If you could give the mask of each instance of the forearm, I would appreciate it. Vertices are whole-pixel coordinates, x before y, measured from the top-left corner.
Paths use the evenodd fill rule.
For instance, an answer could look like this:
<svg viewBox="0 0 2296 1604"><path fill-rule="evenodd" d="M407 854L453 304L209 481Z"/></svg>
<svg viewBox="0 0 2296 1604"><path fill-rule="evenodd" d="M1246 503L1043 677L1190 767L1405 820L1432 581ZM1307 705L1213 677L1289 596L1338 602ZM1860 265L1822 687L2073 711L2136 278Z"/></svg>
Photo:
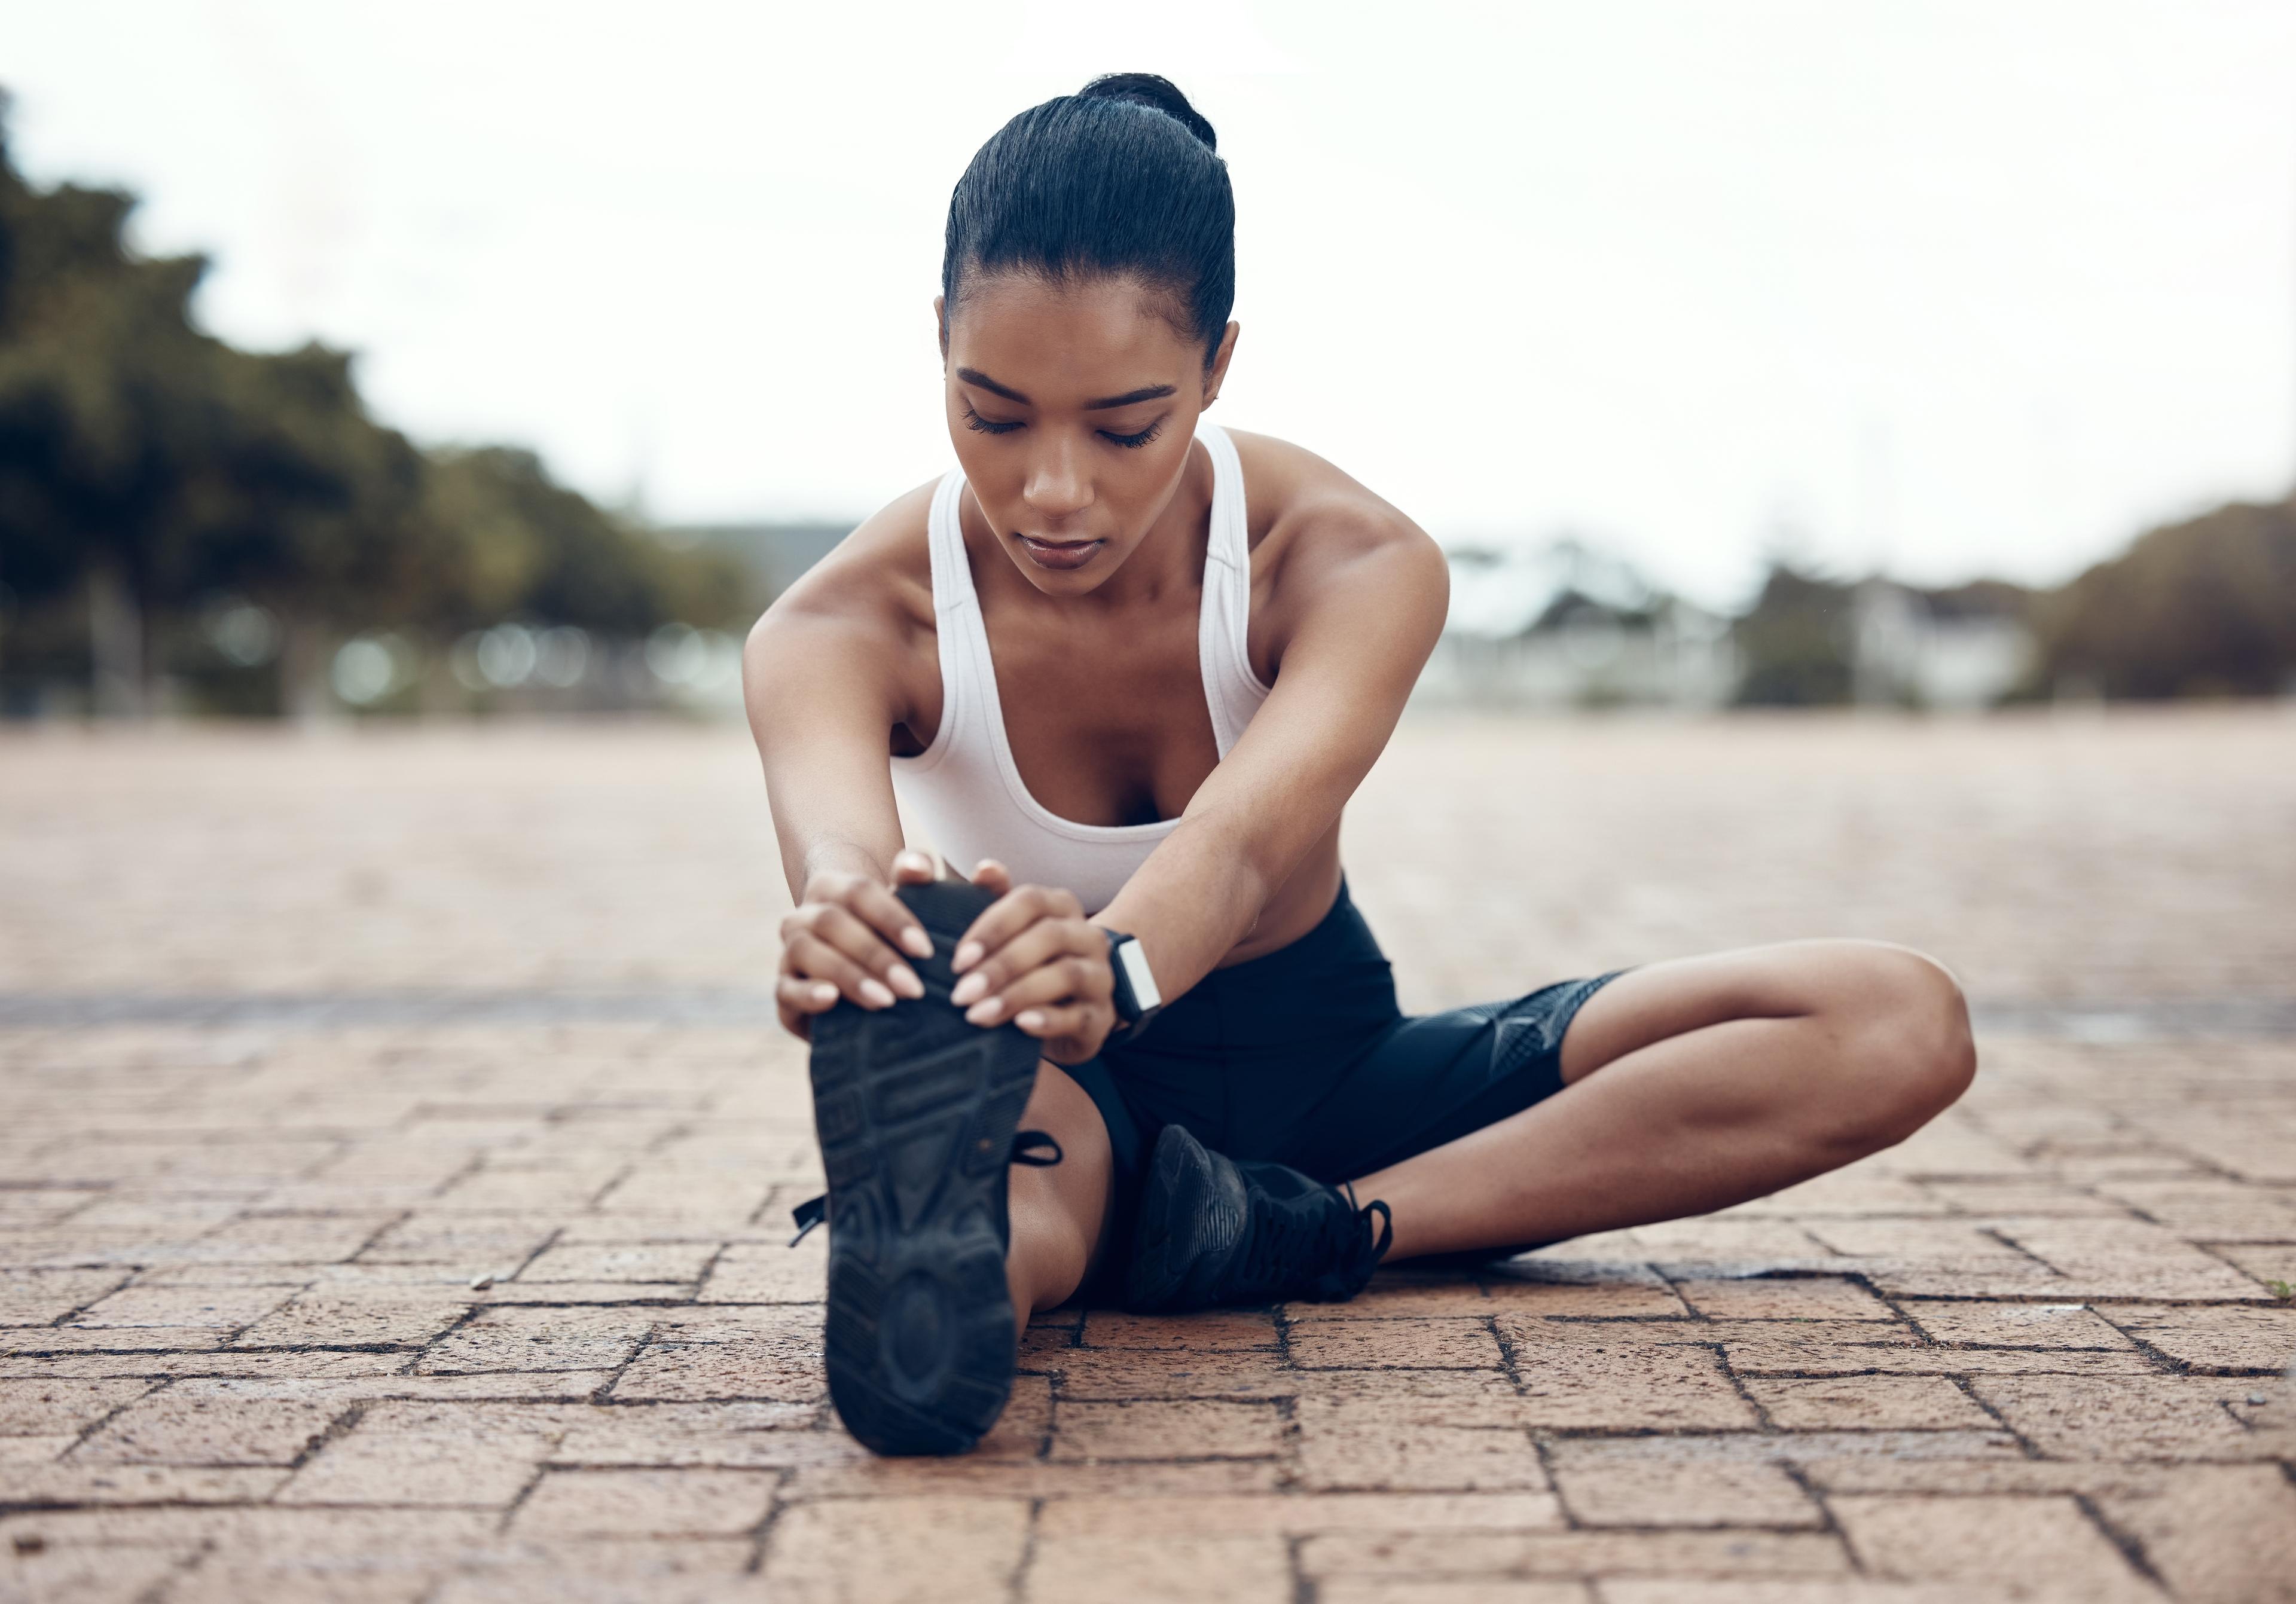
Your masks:
<svg viewBox="0 0 2296 1604"><path fill-rule="evenodd" d="M1251 932L1282 881L1256 863L1255 855L1228 835L1217 819L1185 819L1091 922L1138 938L1156 977L1159 990L1168 1002L1193 986Z"/></svg>

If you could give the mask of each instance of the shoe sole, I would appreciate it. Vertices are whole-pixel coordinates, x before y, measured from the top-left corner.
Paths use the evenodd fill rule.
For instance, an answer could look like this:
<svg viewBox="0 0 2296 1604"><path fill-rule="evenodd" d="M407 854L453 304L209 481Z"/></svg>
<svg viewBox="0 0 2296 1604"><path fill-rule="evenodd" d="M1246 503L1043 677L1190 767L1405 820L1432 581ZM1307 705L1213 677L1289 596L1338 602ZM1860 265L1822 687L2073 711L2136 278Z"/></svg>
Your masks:
<svg viewBox="0 0 2296 1604"><path fill-rule="evenodd" d="M1182 1126L1168 1125L1160 1132L1152 1155L1126 1277L1126 1307L1137 1312L1152 1312L1182 1305L1189 1293L1188 1270L1200 1261L1209 1239L1233 1237L1239 1222L1240 1199L1226 1198L1201 1146Z"/></svg>
<svg viewBox="0 0 2296 1604"><path fill-rule="evenodd" d="M998 1418L1009 1396L1017 1357L1016 1320L1005 1278L1010 1147L1032 1088L1039 1053L1035 1041L1008 1025L989 1030L967 1023L951 1002L950 957L962 933L994 897L968 885L949 882L902 888L898 894L933 937L934 957L911 962L927 994L875 1011L844 1002L813 1020L810 1065L816 1128L827 1174L830 1242L824 1351L832 1402L851 1435L881 1455L949 1454L969 1450Z"/></svg>

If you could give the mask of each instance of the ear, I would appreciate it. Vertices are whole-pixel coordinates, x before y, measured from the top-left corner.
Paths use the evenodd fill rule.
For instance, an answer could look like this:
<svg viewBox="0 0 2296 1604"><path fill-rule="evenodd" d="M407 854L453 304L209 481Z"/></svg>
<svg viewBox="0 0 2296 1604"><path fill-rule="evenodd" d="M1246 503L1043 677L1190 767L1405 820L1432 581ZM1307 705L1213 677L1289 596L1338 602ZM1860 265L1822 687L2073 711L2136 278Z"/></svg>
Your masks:
<svg viewBox="0 0 2296 1604"><path fill-rule="evenodd" d="M1205 373L1203 406L1208 408L1217 401L1235 348L1240 333L1240 323L1232 321L1227 323L1221 340Z"/></svg>
<svg viewBox="0 0 2296 1604"><path fill-rule="evenodd" d="M937 295L932 301L937 323L939 345L942 359L945 364L948 356L949 339L948 325L944 297Z"/></svg>

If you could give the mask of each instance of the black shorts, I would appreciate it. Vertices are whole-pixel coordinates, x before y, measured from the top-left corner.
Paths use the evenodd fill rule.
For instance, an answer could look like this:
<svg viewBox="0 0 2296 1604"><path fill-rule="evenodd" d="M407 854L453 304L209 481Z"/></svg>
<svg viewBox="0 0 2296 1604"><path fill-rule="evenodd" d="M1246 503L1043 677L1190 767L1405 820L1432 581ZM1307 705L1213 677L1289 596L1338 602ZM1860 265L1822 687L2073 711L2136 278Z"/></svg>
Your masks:
<svg viewBox="0 0 2296 1604"><path fill-rule="evenodd" d="M1116 1220L1091 1292L1119 1281L1134 1207L1158 1133L1168 1124L1181 1124L1208 1147L1237 1160L1275 1159L1329 1184L1350 1181L1496 1122L1561 1091L1560 1047L1584 1002L1615 975L1558 983L1511 1000L1408 1018L1397 1006L1390 964L1343 885L1331 911L1308 935L1270 954L1213 971L1161 1012L1137 1043L1112 1047L1067 1071L1093 1099L1107 1127L1114 1158Z"/></svg>

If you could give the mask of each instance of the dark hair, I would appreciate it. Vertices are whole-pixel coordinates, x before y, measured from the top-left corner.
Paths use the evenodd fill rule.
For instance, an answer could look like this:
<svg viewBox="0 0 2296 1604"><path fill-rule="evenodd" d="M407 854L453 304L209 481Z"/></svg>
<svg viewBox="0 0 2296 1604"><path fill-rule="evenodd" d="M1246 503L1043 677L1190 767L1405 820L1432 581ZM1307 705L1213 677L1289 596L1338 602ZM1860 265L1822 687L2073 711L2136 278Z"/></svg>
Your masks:
<svg viewBox="0 0 2296 1604"><path fill-rule="evenodd" d="M1051 100L1015 116L981 147L954 189L946 229L942 286L946 308L954 313L964 274L1018 268L1057 282L1073 276L1134 273L1177 295L1189 335L1205 341L1208 366L1224 333L1234 299L1234 196L1212 127L1170 82L1153 74L1127 73L1098 78L1076 94Z"/></svg>

